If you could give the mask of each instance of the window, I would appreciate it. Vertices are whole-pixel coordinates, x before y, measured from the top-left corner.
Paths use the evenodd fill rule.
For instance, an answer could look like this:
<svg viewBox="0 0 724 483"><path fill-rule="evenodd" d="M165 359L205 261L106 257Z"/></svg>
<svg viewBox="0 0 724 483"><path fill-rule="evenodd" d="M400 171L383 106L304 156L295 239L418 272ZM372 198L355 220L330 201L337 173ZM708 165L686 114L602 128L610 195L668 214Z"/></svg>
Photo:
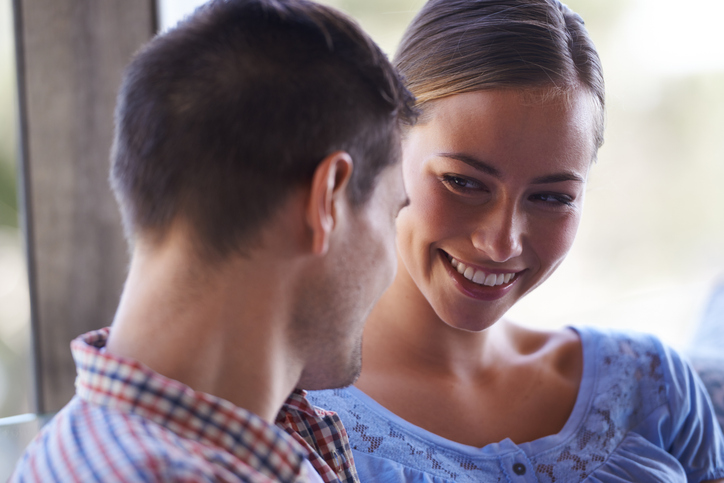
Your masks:
<svg viewBox="0 0 724 483"><path fill-rule="evenodd" d="M112 138L113 108L122 70L133 52L153 35L155 28L155 5L153 0L110 0L79 7L77 0L56 0L51 3L28 0L0 2L0 190L0 412L0 480L5 481L25 445L37 432L46 417L61 408L72 397L75 371L69 349L70 340L80 333L109 324L117 305L127 265L126 245L120 226L120 218L108 185L108 156ZM15 170L22 171L24 198L29 203L22 224L28 240L20 240L16 212L18 207ZM16 148L12 121L19 110L23 128ZM30 352L28 315L32 313L33 334L32 358ZM14 24L19 56L14 62L12 39ZM15 168L15 153L22 153L22 170ZM13 97L16 69L19 80L17 102Z"/></svg>
<svg viewBox="0 0 724 483"><path fill-rule="evenodd" d="M18 419L1 419L7 417L35 412L32 369L30 321L30 308L24 242L19 221L17 187L16 107L15 64L12 11L10 2L0 2L0 479L6 479L21 447L29 441L37 430L37 425L33 427L34 417L22 416Z"/></svg>
<svg viewBox="0 0 724 483"><path fill-rule="evenodd" d="M11 8L9 2L1 2L0 7L0 265L2 269L0 273L0 417L32 411L30 348L30 316L26 267L22 234L19 223L17 190L16 131L14 48Z"/></svg>

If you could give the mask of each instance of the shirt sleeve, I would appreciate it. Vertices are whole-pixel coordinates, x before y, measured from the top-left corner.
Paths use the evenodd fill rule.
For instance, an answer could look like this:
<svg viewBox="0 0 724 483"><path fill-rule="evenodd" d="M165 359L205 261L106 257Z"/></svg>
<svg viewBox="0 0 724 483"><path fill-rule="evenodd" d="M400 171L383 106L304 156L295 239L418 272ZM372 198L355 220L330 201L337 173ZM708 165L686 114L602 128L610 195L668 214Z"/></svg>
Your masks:
<svg viewBox="0 0 724 483"><path fill-rule="evenodd" d="M667 385L670 418L664 424L668 437L666 441L667 451L679 460L685 471L689 482L697 482L724 477L724 435L716 417L712 403L702 382L689 363L679 354L671 348L661 346L661 356L664 372L668 380Z"/></svg>

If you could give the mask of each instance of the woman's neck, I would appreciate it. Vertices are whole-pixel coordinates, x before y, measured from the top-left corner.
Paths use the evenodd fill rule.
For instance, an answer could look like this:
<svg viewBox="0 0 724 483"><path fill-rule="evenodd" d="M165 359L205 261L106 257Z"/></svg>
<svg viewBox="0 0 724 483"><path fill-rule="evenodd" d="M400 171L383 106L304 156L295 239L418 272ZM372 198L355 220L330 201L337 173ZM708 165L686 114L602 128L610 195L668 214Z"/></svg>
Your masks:
<svg viewBox="0 0 724 483"><path fill-rule="evenodd" d="M426 374L437 374L455 377L477 377L483 372L502 363L501 353L505 352L508 360L512 353L505 322L500 321L488 329L478 332L467 331L450 326L440 318L409 275L404 266L400 266L395 280L376 305L367 321L364 338L363 373L359 385L364 383L365 372L371 373L377 368L383 369L389 366L414 368Z"/></svg>
<svg viewBox="0 0 724 483"><path fill-rule="evenodd" d="M441 320L406 272L400 267L396 280L380 301L369 318L365 331L362 373L356 384L359 389L383 406L407 421L435 434L460 443L479 447L508 438L519 444L559 432L569 418L575 404L582 373L582 349L577 335L571 331L543 332L531 330L502 320L479 333L454 328Z"/></svg>

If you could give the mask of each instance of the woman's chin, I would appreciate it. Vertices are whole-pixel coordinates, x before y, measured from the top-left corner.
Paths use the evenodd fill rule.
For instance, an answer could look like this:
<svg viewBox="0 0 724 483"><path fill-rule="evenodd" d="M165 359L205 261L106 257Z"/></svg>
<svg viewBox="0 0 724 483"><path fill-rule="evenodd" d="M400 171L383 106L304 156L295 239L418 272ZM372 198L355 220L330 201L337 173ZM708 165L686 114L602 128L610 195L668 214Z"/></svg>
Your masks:
<svg viewBox="0 0 724 483"><path fill-rule="evenodd" d="M501 319L505 312L481 315L480 310L468 313L463 312L459 310L445 310L447 309L435 310L439 318L448 326L454 329L470 332L481 332L491 327Z"/></svg>

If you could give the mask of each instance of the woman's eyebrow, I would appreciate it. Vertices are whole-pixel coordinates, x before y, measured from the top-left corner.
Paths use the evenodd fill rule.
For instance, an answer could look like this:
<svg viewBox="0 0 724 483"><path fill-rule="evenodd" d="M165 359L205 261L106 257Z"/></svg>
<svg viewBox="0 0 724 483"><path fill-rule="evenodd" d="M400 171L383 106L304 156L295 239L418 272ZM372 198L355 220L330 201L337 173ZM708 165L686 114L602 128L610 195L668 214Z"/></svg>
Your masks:
<svg viewBox="0 0 724 483"><path fill-rule="evenodd" d="M531 184L545 184L562 182L569 181L573 181L582 183L585 181L582 177L577 174L570 172L564 172L560 173L552 174L534 178L531 182Z"/></svg>
<svg viewBox="0 0 724 483"><path fill-rule="evenodd" d="M459 153L438 153L437 156L458 160L474 168L498 179L502 179L503 175L498 169L470 155ZM531 180L531 184L546 184L570 181L585 183L584 178L577 174L572 172L562 172L538 177Z"/></svg>
<svg viewBox="0 0 724 483"><path fill-rule="evenodd" d="M454 159L462 162L476 169L496 178L501 179L503 174L497 169L469 155L458 153L438 153L437 156Z"/></svg>

